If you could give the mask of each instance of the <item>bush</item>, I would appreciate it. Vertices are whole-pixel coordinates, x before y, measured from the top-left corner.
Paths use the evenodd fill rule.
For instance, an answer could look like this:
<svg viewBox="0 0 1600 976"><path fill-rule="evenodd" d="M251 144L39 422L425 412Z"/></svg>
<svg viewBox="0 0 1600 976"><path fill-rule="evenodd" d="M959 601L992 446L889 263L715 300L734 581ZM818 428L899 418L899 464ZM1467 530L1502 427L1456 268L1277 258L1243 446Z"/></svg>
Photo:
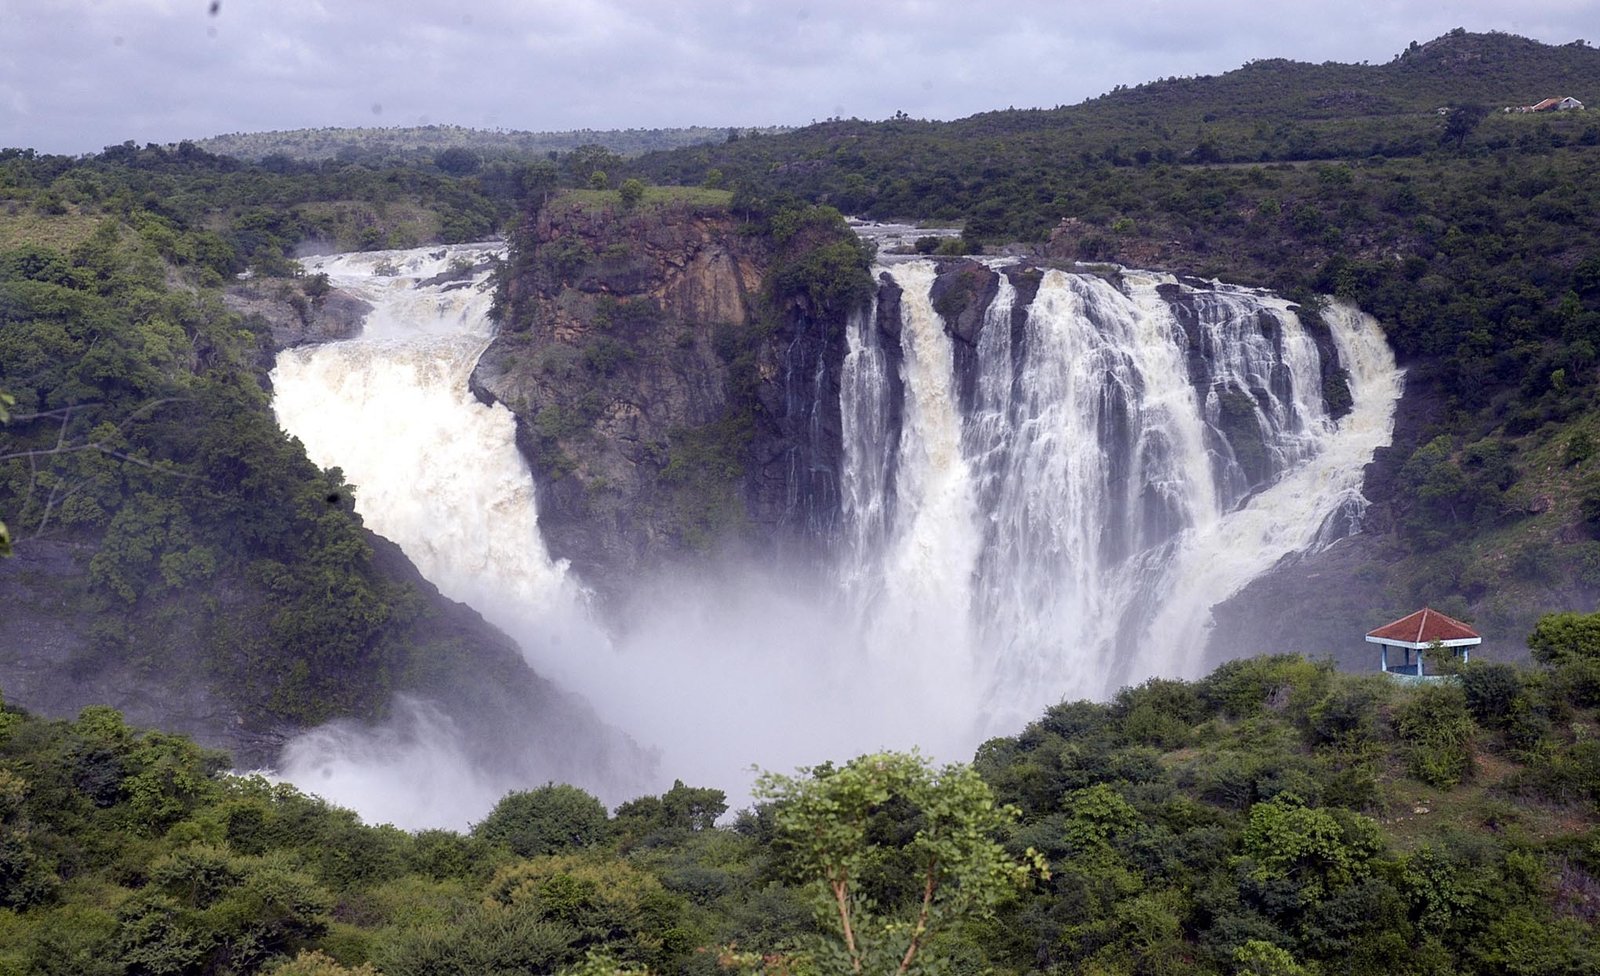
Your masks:
<svg viewBox="0 0 1600 976"><path fill-rule="evenodd" d="M1120 720L1122 737L1131 743L1170 749L1182 746L1189 736L1191 727L1204 719L1206 708L1195 686L1180 680L1153 678L1141 686L1121 690L1114 700L1111 713Z"/></svg>
<svg viewBox="0 0 1600 976"><path fill-rule="evenodd" d="M1389 689L1388 679L1377 675L1377 681L1354 679L1342 684L1309 709L1306 734L1312 746L1330 745L1349 749L1369 742L1376 737L1378 708Z"/></svg>
<svg viewBox="0 0 1600 976"><path fill-rule="evenodd" d="M1460 677L1467 707L1476 721L1487 729L1505 729L1512 715L1514 707L1524 690L1522 679L1516 668L1505 663L1472 662L1461 669Z"/></svg>
<svg viewBox="0 0 1600 976"><path fill-rule="evenodd" d="M1332 666L1310 662L1298 655L1275 655L1226 662L1197 684L1198 693L1210 708L1236 718L1250 717L1268 706L1288 709L1291 714L1302 714L1326 690Z"/></svg>
<svg viewBox="0 0 1600 976"><path fill-rule="evenodd" d="M1528 645L1536 661L1556 667L1575 660L1600 660L1600 614L1556 613L1541 618L1528 638Z"/></svg>
<svg viewBox="0 0 1600 976"><path fill-rule="evenodd" d="M1473 768L1472 744L1474 725L1463 690L1457 685L1429 684L1416 689L1411 698L1400 707L1395 718L1396 731L1408 745L1408 771L1419 780L1439 788L1450 788L1471 775Z"/></svg>
<svg viewBox="0 0 1600 976"><path fill-rule="evenodd" d="M631 210L637 207L643 198L645 191L645 186L643 182L635 178L629 178L623 182L619 188L619 192L622 204L627 209Z"/></svg>
<svg viewBox="0 0 1600 976"><path fill-rule="evenodd" d="M504 845L520 856L531 857L553 854L570 849L592 846L608 837L610 826L606 810L598 799L578 788L563 784L551 784L534 790L507 793L486 819L472 828L473 836Z"/></svg>

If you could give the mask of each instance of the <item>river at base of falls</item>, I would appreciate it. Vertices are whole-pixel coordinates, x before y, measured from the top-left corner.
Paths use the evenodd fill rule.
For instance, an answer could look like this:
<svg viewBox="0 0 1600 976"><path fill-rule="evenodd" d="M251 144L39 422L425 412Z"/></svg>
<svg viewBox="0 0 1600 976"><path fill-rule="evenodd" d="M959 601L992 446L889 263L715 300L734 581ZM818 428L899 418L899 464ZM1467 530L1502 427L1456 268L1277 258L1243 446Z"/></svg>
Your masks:
<svg viewBox="0 0 1600 976"><path fill-rule="evenodd" d="M534 483L516 447L513 415L472 397L467 378L492 336L482 272L468 282L425 283L446 271L480 263L493 247L477 245L309 258L305 265L375 306L358 339L283 351L272 376L277 416L318 465L342 467L368 528L393 540L446 596L467 603L519 641L533 670L588 700L603 719L660 754L654 774L598 768L558 771L611 804L683 781L726 789L737 805L746 795L754 766L783 770L882 748L919 748L938 759L965 760L983 736L1011 732L1062 697L1105 696L1127 673L1189 675L1200 666L1192 637L1210 608L1287 553L1313 546L1322 523L1359 493L1360 469L1388 436L1400 377L1374 324L1348 309L1332 313L1356 408L1342 423L1317 429L1317 448L1244 504L1197 521L1164 551L1176 574L1146 635L1154 642L1136 661L1106 662L1107 642L1016 622L1035 595L996 573L1032 571L1037 562L996 563L995 536L984 511L995 491L976 456L972 422L954 407L949 339L925 298L931 265L897 265L907 296L902 345L906 425L895 445L851 446L850 438L891 436L858 402L844 408L847 452L869 468L891 450L898 457L893 513L885 513L881 471L845 470L847 556L809 578L763 566L718 567L641 582L626 631L612 634L591 620L580 580L548 555L538 531ZM508 778L475 767L456 723L423 700L402 700L389 723L373 729L344 724L305 733L286 748L279 774L376 822L458 828L482 817L503 792L543 785L539 775ZM885 358L854 321L843 383L848 398L880 396ZM1064 605L1035 608L1046 625L1067 627Z"/></svg>

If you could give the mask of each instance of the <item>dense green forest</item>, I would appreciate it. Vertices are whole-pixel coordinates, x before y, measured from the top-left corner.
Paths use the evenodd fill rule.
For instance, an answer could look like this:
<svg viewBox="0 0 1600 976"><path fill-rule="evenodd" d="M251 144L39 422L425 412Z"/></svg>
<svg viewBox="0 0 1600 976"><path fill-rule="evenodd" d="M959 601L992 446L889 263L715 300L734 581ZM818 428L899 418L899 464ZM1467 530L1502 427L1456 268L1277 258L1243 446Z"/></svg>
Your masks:
<svg viewBox="0 0 1600 976"><path fill-rule="evenodd" d="M1026 241L1063 260L1123 261L1275 287L1312 310L1329 294L1376 314L1408 368L1409 421L1370 477L1371 529L1390 546L1368 570L1398 606L1424 601L1505 629L1600 590L1600 127L1589 113L1509 114L1498 110L1568 93L1600 105L1597 51L1460 31L1375 66L1257 62L1218 78L1165 79L1065 109L989 113L955 123L848 121L629 158L598 144L526 157L455 144L297 162L282 146L255 164L180 146L118 146L82 159L0 150L0 381L10 419L0 446L0 511L18 548L59 543L85 556L82 584L52 597L59 614L93 620L96 647L155 669L198 667L263 723L381 712L394 689L429 680L462 649L434 628L418 586L383 569L338 471L319 471L272 421L264 377L274 349L263 326L226 311L219 294L246 270L310 305L326 282L297 277L297 249L391 247L492 236L561 187L647 204L659 194L627 179L724 189L753 234L775 234L809 202L867 215L961 222L966 248ZM685 785L608 810L577 789L554 785L510 795L468 834L375 827L288 787L222 774L227 758L95 707L66 722L0 710L0 973L851 972L853 955L938 972L1577 974L1600 970L1600 615L1547 617L1530 639L1534 664L1474 663L1452 681L1410 687L1291 656L1233 661L1196 683L1153 679L1104 703L1062 702L1018 734L985 742L969 768L933 769L913 757L874 757L766 780L763 803L729 817L719 791ZM783 286L821 302L856 294L862 257L841 245L834 260L793 262Z"/></svg>
<svg viewBox="0 0 1600 976"><path fill-rule="evenodd" d="M575 787L552 785L510 794L467 834L371 826L289 787L217 772L224 760L172 735L129 728L112 709L88 708L74 721L43 721L8 707L0 718L0 973L326 974L852 972L840 906L868 972L890 972L920 937L906 972L1497 974L1587 974L1600 964L1600 615L1549 617L1534 636L1536 668L1474 662L1453 681L1406 686L1380 674L1343 674L1294 656L1235 660L1195 683L1153 679L1104 703L1062 702L1020 732L984 743L971 765L934 769L917 757L882 755L764 779L762 803L727 818L723 792L681 784L610 810Z"/></svg>

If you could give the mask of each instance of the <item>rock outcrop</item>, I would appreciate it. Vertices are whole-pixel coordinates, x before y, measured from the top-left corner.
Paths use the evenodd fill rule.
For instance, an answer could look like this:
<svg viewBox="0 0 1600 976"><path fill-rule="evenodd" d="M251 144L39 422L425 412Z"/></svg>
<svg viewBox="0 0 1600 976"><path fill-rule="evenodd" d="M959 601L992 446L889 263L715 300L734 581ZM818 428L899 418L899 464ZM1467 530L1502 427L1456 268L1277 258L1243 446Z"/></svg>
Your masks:
<svg viewBox="0 0 1600 976"><path fill-rule="evenodd" d="M369 303L337 289L331 289L315 297L308 297L298 283L282 279L244 281L230 287L223 295L224 303L230 310L246 317L256 317L266 324L276 348L280 349L352 338L360 333L363 321L372 308Z"/></svg>
<svg viewBox="0 0 1600 976"><path fill-rule="evenodd" d="M727 211L676 205L632 211L555 202L530 218L515 239L501 294L501 332L474 371L473 388L481 398L507 405L519 419L519 436L540 488L540 525L552 555L569 560L604 599L620 596L641 570L731 547L810 552L830 542L839 516L839 368L845 352L844 315L828 299L820 255L829 247L850 249L838 271L841 279L870 288L859 246L841 220L805 222L780 244L771 235L750 233Z"/></svg>

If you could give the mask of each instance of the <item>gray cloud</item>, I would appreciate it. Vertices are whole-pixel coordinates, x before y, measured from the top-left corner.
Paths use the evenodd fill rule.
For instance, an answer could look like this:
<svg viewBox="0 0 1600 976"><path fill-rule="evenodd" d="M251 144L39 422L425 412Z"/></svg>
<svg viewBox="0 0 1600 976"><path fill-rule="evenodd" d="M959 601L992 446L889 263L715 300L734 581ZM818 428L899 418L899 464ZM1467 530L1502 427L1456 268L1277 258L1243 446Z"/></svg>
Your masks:
<svg viewBox="0 0 1600 976"><path fill-rule="evenodd" d="M962 0L811 0L793 3L696 0L482 0L467 6L424 0L223 0L213 17L207 0L0 0L0 143L77 154L125 140L164 142L225 132L313 126L406 125L426 122L528 129L797 124L834 115L883 118L898 110L929 118L955 118L995 108L1071 104L1112 88L1165 76L1221 73L1256 57L1287 57L1312 61L1386 61L1412 40L1427 40L1453 27L1503 30L1564 44L1600 23L1600 0L1468 0L1447 5L1423 0L1251 3L1234 0L1129 0L1116 4L1025 0L983 6Z"/></svg>

